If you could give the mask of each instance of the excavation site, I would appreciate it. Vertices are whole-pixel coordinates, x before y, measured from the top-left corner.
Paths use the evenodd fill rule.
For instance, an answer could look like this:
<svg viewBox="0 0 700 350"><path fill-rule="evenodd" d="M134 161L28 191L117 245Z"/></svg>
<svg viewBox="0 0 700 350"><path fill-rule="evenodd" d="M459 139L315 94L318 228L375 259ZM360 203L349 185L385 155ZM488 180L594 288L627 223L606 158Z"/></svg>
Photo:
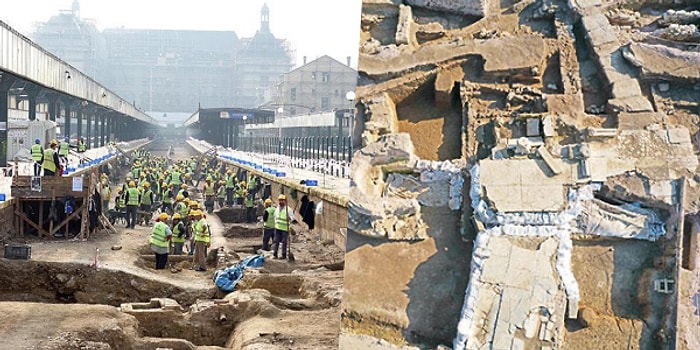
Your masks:
<svg viewBox="0 0 700 350"><path fill-rule="evenodd" d="M22 172L32 165L17 163L19 176L4 178L14 197L14 203L2 207L4 257L0 261L0 301L2 349L337 349L343 280L344 250L320 232L311 230L300 219L291 224L288 256L284 259L274 259L272 252L263 250L263 191L270 199L286 192L290 209L297 209L304 191L276 183L258 174L261 188L253 209L254 219L249 223L246 208L239 204L220 207L218 203L204 213L211 235L204 272L201 265L193 266L196 257L187 254L188 242L182 255L169 254L165 268L156 269L156 256L150 244L154 227L159 224L160 207L151 213L139 213L138 223L129 229L123 213L115 209L115 198L128 183L127 178L138 179L137 166L143 172L152 161L167 167L177 164L184 165L188 196L191 206L204 208L205 168L216 164L252 181L254 170L235 167L217 158L215 150L198 147L200 143L189 140L158 138L117 143L104 147L105 159L82 165L82 158L72 152L69 161L81 165L67 176L52 178L42 177L41 189L23 180ZM104 183L112 192L105 211L94 214L95 194L103 194ZM223 270L235 283L222 288L215 279ZM256 266L243 265L255 257ZM162 221L170 223L177 213Z"/></svg>

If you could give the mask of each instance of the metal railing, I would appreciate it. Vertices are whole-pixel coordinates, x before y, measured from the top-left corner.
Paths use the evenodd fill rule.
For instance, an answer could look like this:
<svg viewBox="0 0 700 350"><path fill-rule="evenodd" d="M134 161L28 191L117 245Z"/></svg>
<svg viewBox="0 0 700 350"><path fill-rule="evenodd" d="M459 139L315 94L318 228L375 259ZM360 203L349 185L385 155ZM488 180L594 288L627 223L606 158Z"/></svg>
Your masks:
<svg viewBox="0 0 700 350"><path fill-rule="evenodd" d="M276 154L295 159L312 160L325 159L350 163L352 156L352 141L350 136L311 136L308 137L240 137L238 150L249 152L272 154Z"/></svg>

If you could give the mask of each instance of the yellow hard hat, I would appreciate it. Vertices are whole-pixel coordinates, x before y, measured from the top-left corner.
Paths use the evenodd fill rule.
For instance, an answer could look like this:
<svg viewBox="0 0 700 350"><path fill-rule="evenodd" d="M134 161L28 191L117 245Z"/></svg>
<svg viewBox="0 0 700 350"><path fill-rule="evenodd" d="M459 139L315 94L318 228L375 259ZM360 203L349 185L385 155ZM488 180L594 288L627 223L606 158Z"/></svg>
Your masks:
<svg viewBox="0 0 700 350"><path fill-rule="evenodd" d="M228 169L227 172L227 174L232 174L232 170L230 169Z"/></svg>
<svg viewBox="0 0 700 350"><path fill-rule="evenodd" d="M168 218L168 214L166 213L162 213L159 215L159 219L162 221L167 220Z"/></svg>
<svg viewBox="0 0 700 350"><path fill-rule="evenodd" d="M197 208L195 207L198 207L198 203L195 201L193 200L189 202L189 206Z"/></svg>
<svg viewBox="0 0 700 350"><path fill-rule="evenodd" d="M122 188L118 188L117 191L117 193L122 193Z"/></svg>
<svg viewBox="0 0 700 350"><path fill-rule="evenodd" d="M193 216L202 216L203 214L201 210L193 210L191 214Z"/></svg>
<svg viewBox="0 0 700 350"><path fill-rule="evenodd" d="M246 186L247 183L244 181L242 181L241 184L242 186Z"/></svg>
<svg viewBox="0 0 700 350"><path fill-rule="evenodd" d="M57 139L56 141L55 139L50 141L50 145L58 145Z"/></svg>
<svg viewBox="0 0 700 350"><path fill-rule="evenodd" d="M144 183L144 187L149 188L150 187L150 183L147 181L145 182Z"/></svg>
<svg viewBox="0 0 700 350"><path fill-rule="evenodd" d="M220 184L222 185L226 183L225 182L224 180L220 180L219 183Z"/></svg>
<svg viewBox="0 0 700 350"><path fill-rule="evenodd" d="M175 213L172 218L173 220L177 220L181 219L181 217L179 213Z"/></svg>
<svg viewBox="0 0 700 350"><path fill-rule="evenodd" d="M278 197L278 200L286 200L286 196L284 194L280 194Z"/></svg>
<svg viewBox="0 0 700 350"><path fill-rule="evenodd" d="M190 173L186 173L185 176L185 178L189 179L190 177L191 179L191 174Z"/></svg>
<svg viewBox="0 0 700 350"><path fill-rule="evenodd" d="M181 187L183 189L187 189L188 188L187 184L182 184Z"/></svg>
<svg viewBox="0 0 700 350"><path fill-rule="evenodd" d="M176 196L176 200L178 201L182 201L184 198L184 196L180 194Z"/></svg>
<svg viewBox="0 0 700 350"><path fill-rule="evenodd" d="M272 204L272 203L271 199L267 198L266 200L265 198L264 204L269 205L267 204Z"/></svg>
<svg viewBox="0 0 700 350"><path fill-rule="evenodd" d="M135 187L136 185L134 181L130 181L128 185L130 187Z"/></svg>

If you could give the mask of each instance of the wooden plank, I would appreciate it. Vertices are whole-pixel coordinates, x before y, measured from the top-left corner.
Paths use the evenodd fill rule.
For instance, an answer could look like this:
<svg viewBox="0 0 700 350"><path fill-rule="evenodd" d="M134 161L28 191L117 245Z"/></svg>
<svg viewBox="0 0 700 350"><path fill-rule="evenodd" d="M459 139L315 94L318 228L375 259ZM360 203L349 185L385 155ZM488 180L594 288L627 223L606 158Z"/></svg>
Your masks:
<svg viewBox="0 0 700 350"><path fill-rule="evenodd" d="M44 205L44 201L41 201L39 204L39 221L38 225L41 227L43 227L43 221Z"/></svg>
<svg viewBox="0 0 700 350"><path fill-rule="evenodd" d="M75 211L68 216L55 227L51 229L50 230L51 235L55 234L57 231L65 225L79 214L79 210L73 210ZM85 205L83 205L78 209L82 209Z"/></svg>
<svg viewBox="0 0 700 350"><path fill-rule="evenodd" d="M45 230L29 219L24 213L16 211L15 214L25 222L39 231L39 233L48 237L50 237L49 233Z"/></svg>

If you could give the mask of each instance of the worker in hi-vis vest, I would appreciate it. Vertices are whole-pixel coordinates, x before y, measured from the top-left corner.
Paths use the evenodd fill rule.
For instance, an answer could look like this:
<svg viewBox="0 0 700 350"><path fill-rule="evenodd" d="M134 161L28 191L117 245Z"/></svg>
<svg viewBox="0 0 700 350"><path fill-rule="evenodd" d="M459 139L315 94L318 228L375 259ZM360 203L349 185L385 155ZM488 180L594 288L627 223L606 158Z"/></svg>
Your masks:
<svg viewBox="0 0 700 350"><path fill-rule="evenodd" d="M57 154L56 150L58 143L55 139L50 142L50 147L44 150L43 156L41 161L43 172L44 170L44 176L53 176L57 174L59 159L58 152Z"/></svg>
<svg viewBox="0 0 700 350"><path fill-rule="evenodd" d="M153 226L150 238L150 242L151 248L155 255L155 260L156 270L165 269L167 263L170 247L170 243L173 233L169 226L166 223L168 217L168 213L161 213L157 219L155 225Z"/></svg>
<svg viewBox="0 0 700 350"><path fill-rule="evenodd" d="M262 250L269 251L271 247L271 243L274 237L275 229L275 214L276 208L272 206L272 201L268 197L264 202L263 222L263 237Z"/></svg>
<svg viewBox="0 0 700 350"><path fill-rule="evenodd" d="M141 200L139 192L134 181L130 181L125 195L127 218L127 227L134 229L136 224L137 218L138 206Z"/></svg>
<svg viewBox="0 0 700 350"><path fill-rule="evenodd" d="M39 138L35 138L35 143L31 147L31 156L34 162L34 176L40 176L42 167L41 163L43 156L44 150L41 144L41 140Z"/></svg>
<svg viewBox="0 0 700 350"><path fill-rule="evenodd" d="M275 222L275 233L273 247L273 257L278 260L278 249L282 244L281 258L286 260L287 254L287 248L290 223L295 221L293 211L290 211L286 203L286 196L282 194L278 196L278 201L279 205L274 212Z"/></svg>

